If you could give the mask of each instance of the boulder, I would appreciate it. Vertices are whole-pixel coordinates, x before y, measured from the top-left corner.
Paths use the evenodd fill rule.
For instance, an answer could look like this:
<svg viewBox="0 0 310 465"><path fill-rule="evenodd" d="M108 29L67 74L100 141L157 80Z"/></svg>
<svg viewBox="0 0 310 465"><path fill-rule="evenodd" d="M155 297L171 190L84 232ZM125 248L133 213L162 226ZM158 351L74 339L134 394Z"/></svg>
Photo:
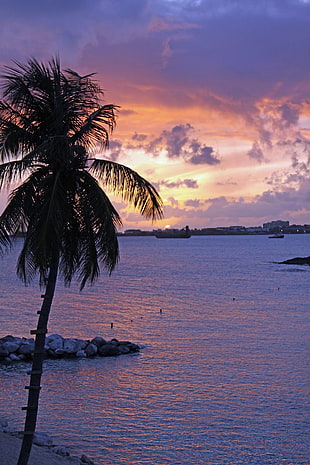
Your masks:
<svg viewBox="0 0 310 465"><path fill-rule="evenodd" d="M49 336L47 336L45 342L45 346L47 350L50 349L54 351L55 351L58 349L62 349L63 347L63 337L57 334L53 334Z"/></svg>
<svg viewBox="0 0 310 465"><path fill-rule="evenodd" d="M33 339L29 339L27 340L22 342L18 350L18 354L29 355L34 352L34 341Z"/></svg>
<svg viewBox="0 0 310 465"><path fill-rule="evenodd" d="M3 346L0 346L0 357L3 358L7 357L9 355L9 351L3 348Z"/></svg>
<svg viewBox="0 0 310 465"><path fill-rule="evenodd" d="M82 464L91 465L95 465L95 463L85 455L84 454L80 457L82 458L80 459Z"/></svg>
<svg viewBox="0 0 310 465"><path fill-rule="evenodd" d="M9 353L13 353L17 351L19 348L21 344L21 338L15 338L15 340L11 341L7 341L2 344L2 347L7 350L8 350Z"/></svg>
<svg viewBox="0 0 310 465"><path fill-rule="evenodd" d="M122 354L126 354L130 353L130 347L127 345L120 345L119 344L118 349L121 355Z"/></svg>
<svg viewBox="0 0 310 465"><path fill-rule="evenodd" d="M7 335L0 339L0 342L4 342L3 343L8 341L10 342L14 342L16 338L15 337L11 335Z"/></svg>
<svg viewBox="0 0 310 465"><path fill-rule="evenodd" d="M107 343L98 348L98 354L101 356L113 356L120 355L120 352L118 346L114 343Z"/></svg>
<svg viewBox="0 0 310 465"><path fill-rule="evenodd" d="M13 428L9 426L8 422L5 420L0 420L0 431L3 432L11 434L15 431L14 430Z"/></svg>
<svg viewBox="0 0 310 465"><path fill-rule="evenodd" d="M66 352L65 351L63 348L57 348L54 352L56 356L62 357L61 356L65 355Z"/></svg>
<svg viewBox="0 0 310 465"><path fill-rule="evenodd" d="M84 350L87 355L87 356L91 356L95 355L98 351L98 347L94 344L93 343L89 343Z"/></svg>
<svg viewBox="0 0 310 465"><path fill-rule="evenodd" d="M68 339L64 339L63 347L64 351L68 354L76 354L78 351L82 350L86 347L87 343L86 341L77 339L70 338Z"/></svg>
<svg viewBox="0 0 310 465"><path fill-rule="evenodd" d="M106 340L102 337L96 336L98 337L93 338L90 342L98 347L102 346L102 345L106 344Z"/></svg>
<svg viewBox="0 0 310 465"><path fill-rule="evenodd" d="M39 446L45 446L49 447L53 445L53 441L52 438L47 435L47 433L39 432L35 432L34 434L33 443Z"/></svg>
<svg viewBox="0 0 310 465"><path fill-rule="evenodd" d="M78 350L80 351L76 352L76 357L83 358L87 357L87 355L85 351L83 350Z"/></svg>
<svg viewBox="0 0 310 465"><path fill-rule="evenodd" d="M64 446L55 446L51 448L51 451L56 454L63 457L67 457L69 456L69 452L67 450Z"/></svg>

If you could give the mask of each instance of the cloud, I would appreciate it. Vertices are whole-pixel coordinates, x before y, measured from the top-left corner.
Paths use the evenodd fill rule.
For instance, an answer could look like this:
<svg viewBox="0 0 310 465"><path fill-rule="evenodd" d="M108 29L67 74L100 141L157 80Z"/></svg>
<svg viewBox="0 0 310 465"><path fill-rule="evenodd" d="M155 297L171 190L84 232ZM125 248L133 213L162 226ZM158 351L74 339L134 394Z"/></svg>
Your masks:
<svg viewBox="0 0 310 465"><path fill-rule="evenodd" d="M198 187L198 183L196 180L192 179L182 179L184 180L178 179L180 180L174 181L165 180L159 181L158 186L163 186L170 189L184 187L192 189L197 189Z"/></svg>
<svg viewBox="0 0 310 465"><path fill-rule="evenodd" d="M302 224L309 222L310 206L310 179L300 184L298 188L285 188L280 192L270 190L254 197L253 201L247 201L242 198L235 200L230 200L225 197L221 197L207 200L209 205L205 212L206 217L222 218L223 222L227 224L234 220L241 224L252 225L255 220L260 220L261 223L274 218L286 218L293 222L299 217Z"/></svg>
<svg viewBox="0 0 310 465"><path fill-rule="evenodd" d="M257 140L253 142L251 149L246 153L252 160L256 160L258 163L269 162L269 158L277 152L287 157L293 154L303 155L306 151L309 155L310 140L307 136L307 133L300 126L300 120L303 104L288 103L288 102L283 103L273 100L264 100L266 101L257 103L255 112L248 116L248 122L256 130Z"/></svg>
<svg viewBox="0 0 310 465"><path fill-rule="evenodd" d="M113 161L117 161L119 158L121 154L123 145L121 141L115 139L111 139L109 143L109 147L106 153L111 160Z"/></svg>
<svg viewBox="0 0 310 465"><path fill-rule="evenodd" d="M197 165L205 164L210 165L215 165L220 163L220 160L216 156L213 148L205 145L201 145L197 140L193 140L190 144L190 154L187 159L188 162Z"/></svg>
<svg viewBox="0 0 310 465"><path fill-rule="evenodd" d="M184 202L184 206L187 207L199 208L200 207L204 204L204 202L198 199L189 199Z"/></svg>
<svg viewBox="0 0 310 465"><path fill-rule="evenodd" d="M188 124L174 126L170 131L166 130L163 131L160 139L165 142L165 148L167 152L169 158L175 158L181 156L185 147L189 140L189 133L192 129L192 125Z"/></svg>
<svg viewBox="0 0 310 465"><path fill-rule="evenodd" d="M132 140L140 142L144 142L147 138L147 135L144 134L140 134L136 133L132 136Z"/></svg>
<svg viewBox="0 0 310 465"><path fill-rule="evenodd" d="M255 160L259 163L261 163L266 160L265 159L264 154L258 142L256 141L255 141L252 146L251 148L247 153L247 155L251 158Z"/></svg>
<svg viewBox="0 0 310 465"><path fill-rule="evenodd" d="M162 131L159 137L155 138L146 145L145 148L146 152L150 153L154 156L157 156L162 150L166 151L168 158L172 159L177 158L182 158L185 162L197 165L215 165L220 163L220 162L215 153L213 148L201 143L196 139L192 138L191 135L194 131L194 127L188 123L186 124L180 124L175 126L170 130L166 130Z"/></svg>

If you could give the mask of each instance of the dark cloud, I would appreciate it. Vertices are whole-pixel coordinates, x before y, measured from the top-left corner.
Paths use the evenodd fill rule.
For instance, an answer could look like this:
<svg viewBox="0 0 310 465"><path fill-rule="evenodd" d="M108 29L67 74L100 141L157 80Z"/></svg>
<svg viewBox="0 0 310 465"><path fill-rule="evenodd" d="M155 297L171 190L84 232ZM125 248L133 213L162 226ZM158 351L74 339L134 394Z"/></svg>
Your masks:
<svg viewBox="0 0 310 465"><path fill-rule="evenodd" d="M200 143L197 139L192 138L191 135L194 131L194 127L188 123L174 126L171 130L164 130L159 136L148 143L144 148L147 152L152 154L153 156L157 156L161 150L166 150L168 158L181 158L186 162L193 164L216 165L220 162L215 153L213 148Z"/></svg>
<svg viewBox="0 0 310 465"><path fill-rule="evenodd" d="M184 179L183 182L186 187L191 188L198 188L198 182L196 180L190 179Z"/></svg>
<svg viewBox="0 0 310 465"><path fill-rule="evenodd" d="M187 160L190 163L198 165L199 164L215 165L220 163L220 160L217 158L213 148L209 146L203 145L202 145L196 140L191 142L190 147L190 154Z"/></svg>
<svg viewBox="0 0 310 465"><path fill-rule="evenodd" d="M191 189L195 189L198 188L198 183L196 180L192 179L182 179L184 180L171 181L167 180L163 180L158 183L161 186L165 186L165 187L173 189L176 188L184 187L184 186Z"/></svg>
<svg viewBox="0 0 310 465"><path fill-rule="evenodd" d="M144 142L147 138L147 135L144 134L140 134L136 133L132 136L132 140L140 142Z"/></svg>
<svg viewBox="0 0 310 465"><path fill-rule="evenodd" d="M251 158L255 160L259 163L261 163L266 160L265 159L263 151L261 147L258 142L254 142L251 148L247 153L247 155Z"/></svg>
<svg viewBox="0 0 310 465"><path fill-rule="evenodd" d="M134 114L137 113L133 110L129 109L120 109L118 113L121 115L125 116L129 116Z"/></svg>
<svg viewBox="0 0 310 465"><path fill-rule="evenodd" d="M189 124L184 125L179 125L175 126L169 131L166 130L162 132L161 138L165 141L165 147L167 151L169 159L170 158L180 157L183 152L185 146L189 141L188 135L192 128L193 127Z"/></svg>
<svg viewBox="0 0 310 465"><path fill-rule="evenodd" d="M286 123L286 125L290 126L292 125L296 125L298 121L300 112L298 107L292 105L286 104L284 104L279 107L280 114L281 112L282 121Z"/></svg>

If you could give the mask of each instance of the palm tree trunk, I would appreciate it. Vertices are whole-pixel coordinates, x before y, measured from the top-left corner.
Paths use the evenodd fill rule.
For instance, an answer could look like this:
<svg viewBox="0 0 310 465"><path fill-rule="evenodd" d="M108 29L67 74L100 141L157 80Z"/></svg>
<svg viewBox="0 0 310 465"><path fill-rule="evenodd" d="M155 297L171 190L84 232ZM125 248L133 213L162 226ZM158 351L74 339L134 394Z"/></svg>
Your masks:
<svg viewBox="0 0 310 465"><path fill-rule="evenodd" d="M54 295L57 278L59 261L59 254L57 251L50 268L42 304L41 309L38 313L39 315L37 329L31 332L31 334L35 334L35 345L31 371L27 373L30 374L30 385L25 387L25 388L29 390L27 407L23 407L23 410L26 410L26 416L23 435L23 440L17 465L27 465L28 463L33 441L37 418L38 410L39 396L41 387L40 385L42 373L42 369L44 354L45 339L47 331L47 325L50 311Z"/></svg>

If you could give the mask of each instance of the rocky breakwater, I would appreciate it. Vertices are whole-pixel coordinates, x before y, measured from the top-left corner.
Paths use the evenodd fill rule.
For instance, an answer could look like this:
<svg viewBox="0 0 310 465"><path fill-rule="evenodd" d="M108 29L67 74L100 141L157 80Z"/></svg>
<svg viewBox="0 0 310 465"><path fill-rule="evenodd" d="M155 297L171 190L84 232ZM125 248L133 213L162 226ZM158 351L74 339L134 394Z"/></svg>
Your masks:
<svg viewBox="0 0 310 465"><path fill-rule="evenodd" d="M103 357L114 356L139 352L140 348L138 345L128 341L121 341L114 339L107 341L102 337L98 336L90 340L85 340L73 338L64 338L58 334L53 334L46 337L45 348L45 358L83 358L99 356ZM9 362L28 360L32 360L34 349L34 338L29 338L17 337L10 335L0 338L0 361Z"/></svg>

